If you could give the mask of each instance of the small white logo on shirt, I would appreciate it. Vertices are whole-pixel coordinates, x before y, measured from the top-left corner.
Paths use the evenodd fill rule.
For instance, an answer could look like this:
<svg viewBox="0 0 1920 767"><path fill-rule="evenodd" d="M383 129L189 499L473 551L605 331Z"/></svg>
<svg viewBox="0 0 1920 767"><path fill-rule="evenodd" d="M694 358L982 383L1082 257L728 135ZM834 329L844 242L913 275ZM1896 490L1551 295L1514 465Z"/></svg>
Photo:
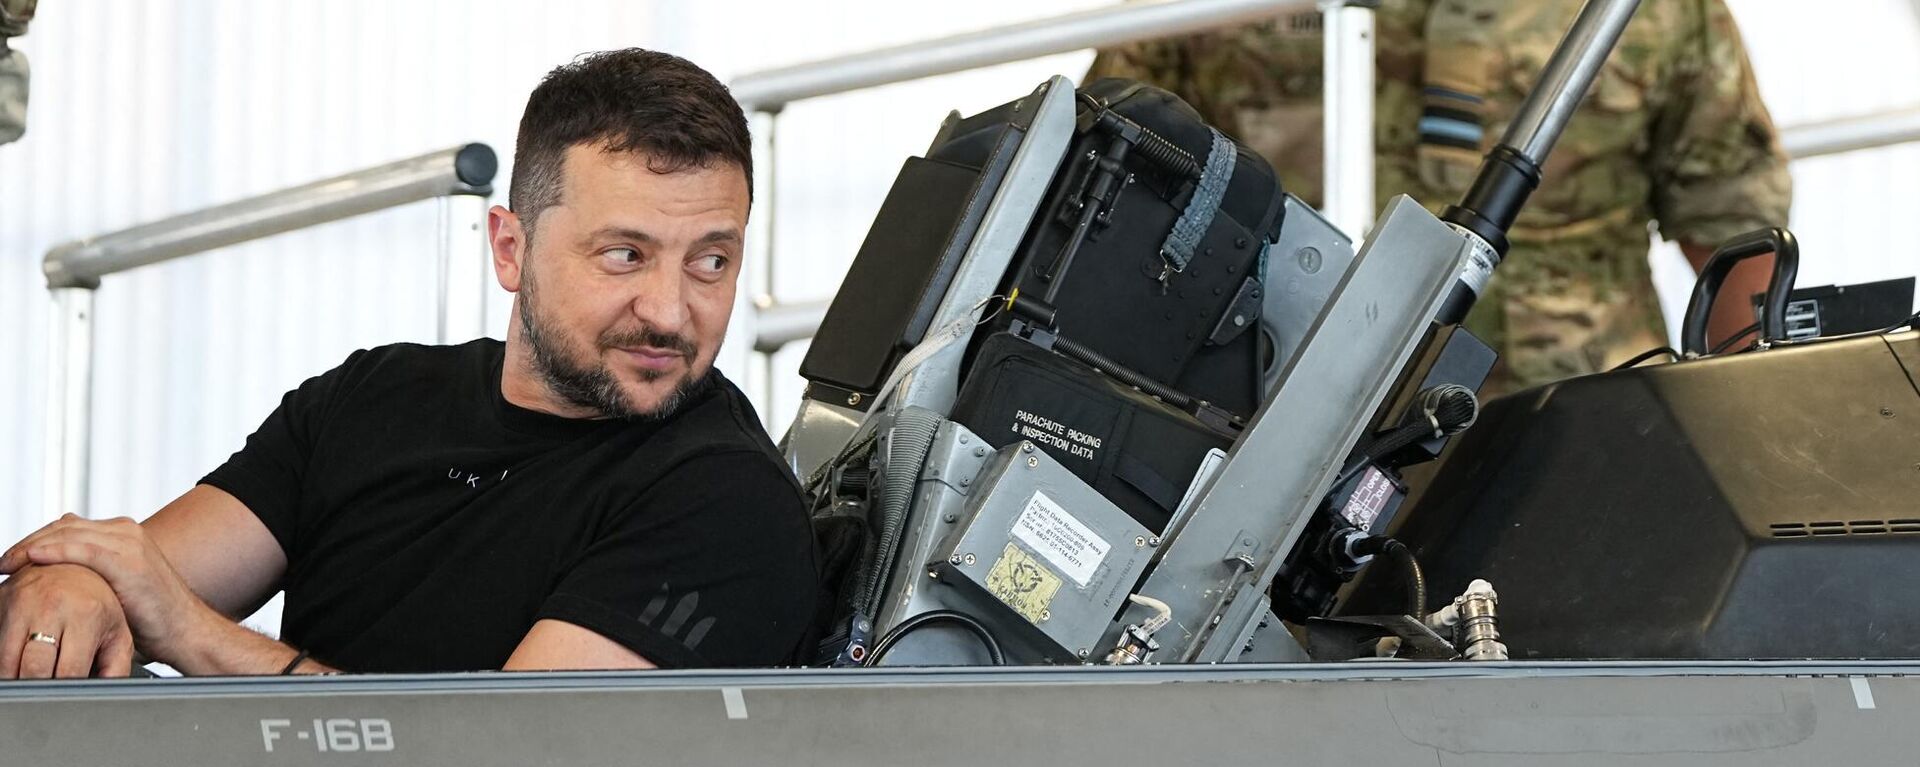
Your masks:
<svg viewBox="0 0 1920 767"><path fill-rule="evenodd" d="M456 468L450 468L447 473L447 478L464 483L469 488L478 488L481 480L486 477L490 481L503 481L506 477L509 470L503 470L497 479L493 479L490 474L486 475L469 472Z"/></svg>

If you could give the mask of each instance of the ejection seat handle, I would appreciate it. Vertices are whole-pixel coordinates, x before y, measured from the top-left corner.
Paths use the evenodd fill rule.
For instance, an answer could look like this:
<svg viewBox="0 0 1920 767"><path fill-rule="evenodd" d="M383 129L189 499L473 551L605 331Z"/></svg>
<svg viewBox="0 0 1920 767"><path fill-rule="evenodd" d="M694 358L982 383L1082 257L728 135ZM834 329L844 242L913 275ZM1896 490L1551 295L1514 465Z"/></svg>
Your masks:
<svg viewBox="0 0 1920 767"><path fill-rule="evenodd" d="M1746 259L1771 253L1776 257L1762 309L1761 340L1769 343L1788 339L1785 312L1797 276L1798 246L1796 237L1787 229L1776 227L1748 232L1731 238L1717 248L1699 275L1685 314L1681 338L1683 354L1688 357L1704 356L1708 351L1707 326L1713 304L1725 279L1737 263Z"/></svg>

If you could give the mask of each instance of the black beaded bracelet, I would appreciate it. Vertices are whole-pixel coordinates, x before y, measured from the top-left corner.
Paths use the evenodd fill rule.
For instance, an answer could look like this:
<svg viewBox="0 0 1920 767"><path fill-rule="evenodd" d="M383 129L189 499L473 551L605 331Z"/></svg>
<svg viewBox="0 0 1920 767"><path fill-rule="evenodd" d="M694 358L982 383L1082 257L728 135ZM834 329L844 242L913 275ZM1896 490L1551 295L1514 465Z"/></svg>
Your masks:
<svg viewBox="0 0 1920 767"><path fill-rule="evenodd" d="M294 657L282 670L279 675L289 675L296 670L298 666L308 659L310 653L306 650L301 650Z"/></svg>

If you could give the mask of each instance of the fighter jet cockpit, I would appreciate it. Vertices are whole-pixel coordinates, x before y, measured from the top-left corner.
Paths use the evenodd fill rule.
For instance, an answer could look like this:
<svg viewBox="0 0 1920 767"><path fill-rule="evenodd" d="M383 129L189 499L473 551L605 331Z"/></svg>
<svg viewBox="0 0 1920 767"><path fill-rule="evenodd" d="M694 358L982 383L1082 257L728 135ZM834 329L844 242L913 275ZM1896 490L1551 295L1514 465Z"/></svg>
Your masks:
<svg viewBox="0 0 1920 767"><path fill-rule="evenodd" d="M1267 157L1165 82L1055 75L982 110L924 115L924 149L901 160L832 299L808 323L797 410L766 413L766 452L797 495L820 597L796 660L784 668L642 668L304 675L305 649L278 675L0 682L0 751L32 763L112 763L146 752L162 763L1062 763L1147 759L1580 763L1598 754L1653 763L1786 763L1907 753L1915 736L1886 724L1913 701L1920 619L1920 343L1911 280L1832 287L1800 286L1801 241L1785 219L1710 242L1671 347L1555 383L1493 393L1505 343L1468 328L1468 313L1532 263L1510 258L1516 228L1556 164L1555 148L1602 75L1642 1L1587 0L1542 59L1515 114L1489 120L1464 194L1440 200L1397 193L1358 231L1302 198ZM402 201L448 197L461 222L483 214L500 161L486 145L470 144L164 225L60 244L41 261L52 301L48 510L86 512L88 444L92 293L109 274ZM699 657L728 628L696 606L729 591L677 592L669 582L631 619L589 606L537 614L581 624L652 660ZM1454 142L1469 115L1458 94L1428 87L1419 129ZM1368 39L1376 3L1321 3L1328 38ZM614 344L657 371L673 363L671 336L651 332ZM457 225L460 247L502 253L499 212L486 227ZM1132 12L1246 13L1229 2L1187 0ZM448 477L477 490L539 464L528 460L491 476L459 469ZM540 335L532 303L514 304L515 343ZM1728 304L1754 326L1729 338L1708 329ZM1732 274L1763 262L1765 289L1750 294ZM447 261L445 279L472 282L479 272ZM549 295L586 302L549 271ZM273 528L283 545L320 528ZM513 356L482 373L511 381ZM741 551L765 552L740 522Z"/></svg>

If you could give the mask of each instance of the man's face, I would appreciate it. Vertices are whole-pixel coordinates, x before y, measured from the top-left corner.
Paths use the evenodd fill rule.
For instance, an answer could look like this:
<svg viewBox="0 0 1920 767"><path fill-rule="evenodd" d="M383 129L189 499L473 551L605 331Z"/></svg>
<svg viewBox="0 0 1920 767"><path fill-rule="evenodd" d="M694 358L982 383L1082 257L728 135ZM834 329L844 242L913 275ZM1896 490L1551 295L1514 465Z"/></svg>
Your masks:
<svg viewBox="0 0 1920 767"><path fill-rule="evenodd" d="M547 391L568 405L605 417L663 417L705 383L726 330L735 294L749 205L748 187L742 169L729 163L662 174L650 170L645 154L606 152L595 146L572 146L565 155L561 200L541 212L517 261L496 254L496 268L504 288L517 292L518 335Z"/></svg>

